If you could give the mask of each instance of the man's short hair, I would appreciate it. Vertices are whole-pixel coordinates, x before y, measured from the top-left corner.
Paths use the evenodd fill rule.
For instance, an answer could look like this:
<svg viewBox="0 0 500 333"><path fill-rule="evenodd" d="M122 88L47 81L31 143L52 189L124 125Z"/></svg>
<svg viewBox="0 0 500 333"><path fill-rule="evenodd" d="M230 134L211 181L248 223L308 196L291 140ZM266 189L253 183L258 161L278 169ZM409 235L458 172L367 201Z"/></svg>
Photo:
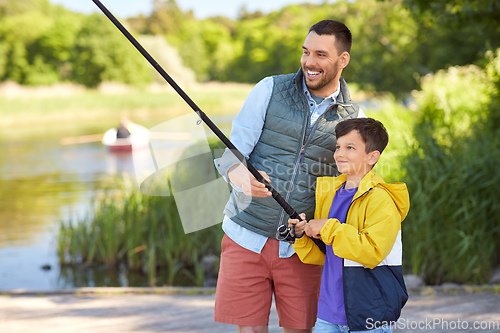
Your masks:
<svg viewBox="0 0 500 333"><path fill-rule="evenodd" d="M365 151L369 153L376 150L382 153L388 143L389 138L386 130L384 126L381 122L371 118L355 118L353 119L348 119L341 122L336 125L335 132L337 139L347 134L353 130L357 130L360 134L366 146Z"/></svg>
<svg viewBox="0 0 500 333"><path fill-rule="evenodd" d="M322 20L311 26L309 30L309 34L312 31L319 35L334 35L336 47L340 54L344 52L350 53L352 42L352 36L350 31L344 23L338 21L332 20Z"/></svg>

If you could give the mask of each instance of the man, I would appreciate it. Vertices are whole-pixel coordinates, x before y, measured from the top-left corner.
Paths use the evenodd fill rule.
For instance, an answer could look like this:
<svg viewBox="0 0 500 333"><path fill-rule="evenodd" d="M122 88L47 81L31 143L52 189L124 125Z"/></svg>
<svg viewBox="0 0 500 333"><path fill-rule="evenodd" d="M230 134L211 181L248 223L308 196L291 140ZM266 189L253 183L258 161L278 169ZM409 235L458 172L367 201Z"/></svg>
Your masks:
<svg viewBox="0 0 500 333"><path fill-rule="evenodd" d="M336 144L334 132L335 125L342 120L365 116L350 98L347 86L341 75L342 71L349 63L352 38L349 29L341 22L324 19L311 27L304 43L300 69L296 74L280 75L263 79L254 87L234 121L230 138L234 144L296 211L304 212L308 216L313 216L315 200L314 191L317 176L338 175L333 157ZM302 264L290 244L276 240L276 231L279 226L287 223L288 218L263 184L257 181L230 151L226 150L223 156L215 161L218 171L234 188L224 211L222 251L215 306L214 321L238 325L238 332L267 333L273 293L280 322L284 333L311 332L315 320L321 273L321 266Z"/></svg>

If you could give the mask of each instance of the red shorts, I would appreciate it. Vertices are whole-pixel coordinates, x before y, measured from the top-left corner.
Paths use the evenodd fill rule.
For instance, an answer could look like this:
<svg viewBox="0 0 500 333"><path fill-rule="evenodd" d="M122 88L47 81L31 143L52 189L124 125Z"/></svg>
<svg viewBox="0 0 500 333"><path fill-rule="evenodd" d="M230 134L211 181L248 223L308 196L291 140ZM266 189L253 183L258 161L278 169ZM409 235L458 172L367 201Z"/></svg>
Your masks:
<svg viewBox="0 0 500 333"><path fill-rule="evenodd" d="M222 250L219 274L217 282L214 321L243 326L255 326L268 325L273 292L280 326L297 329L309 329L313 327L316 319L317 307L322 270L322 266L306 264L302 263L296 254L289 258L279 258L279 241L269 238L260 254L245 249L234 242L225 234L222 240Z"/></svg>

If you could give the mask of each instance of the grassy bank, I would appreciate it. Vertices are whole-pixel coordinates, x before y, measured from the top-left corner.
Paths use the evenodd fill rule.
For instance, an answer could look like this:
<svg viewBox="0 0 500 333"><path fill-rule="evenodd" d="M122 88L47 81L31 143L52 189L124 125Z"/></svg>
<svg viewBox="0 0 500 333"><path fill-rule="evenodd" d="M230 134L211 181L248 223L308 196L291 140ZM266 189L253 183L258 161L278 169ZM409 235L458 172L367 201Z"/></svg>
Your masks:
<svg viewBox="0 0 500 333"><path fill-rule="evenodd" d="M104 86L97 90L84 89L78 86L69 86L65 85L41 88L32 88L17 86L5 85L0 88L0 122L1 138L6 139L16 139L28 135L32 137L46 137L93 134L101 132L111 126L115 126L121 117L126 116L135 121L149 127L178 116L186 114L193 111L186 103L170 86L153 86L146 89L131 88L126 86L112 85ZM198 84L185 88L186 92L195 103L210 117L221 117L234 116L240 108L251 89L252 85L234 84L207 83Z"/></svg>

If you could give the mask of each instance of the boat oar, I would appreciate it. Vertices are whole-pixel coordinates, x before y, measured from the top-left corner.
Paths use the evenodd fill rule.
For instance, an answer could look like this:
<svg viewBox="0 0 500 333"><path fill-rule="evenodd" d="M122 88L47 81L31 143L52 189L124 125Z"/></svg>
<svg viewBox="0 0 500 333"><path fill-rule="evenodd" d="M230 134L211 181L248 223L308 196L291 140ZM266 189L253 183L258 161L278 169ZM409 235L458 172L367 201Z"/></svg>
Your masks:
<svg viewBox="0 0 500 333"><path fill-rule="evenodd" d="M92 0L108 18L134 46L148 61L157 71L198 115L200 118L212 131L232 152L238 159L259 182L263 183L272 194L272 196L276 201L292 219L302 220L299 215L285 200L264 178L258 171L233 144L220 130L176 83L167 73L142 46L102 3L98 0ZM284 224L277 229L277 239L292 242L296 239L293 230ZM312 238L322 251L326 252L325 244L320 240Z"/></svg>
<svg viewBox="0 0 500 333"><path fill-rule="evenodd" d="M150 132L149 137L152 139L156 139L170 141L188 141L192 139L192 135L188 132ZM98 142L102 140L104 134L93 134L91 135L87 135L71 137L67 137L60 139L60 144L63 145L81 144L85 143Z"/></svg>
<svg viewBox="0 0 500 333"><path fill-rule="evenodd" d="M101 141L104 135L105 134L94 134L90 135L87 135L71 137L66 137L61 139L60 142L61 145L65 145L80 144L85 143L96 142Z"/></svg>

